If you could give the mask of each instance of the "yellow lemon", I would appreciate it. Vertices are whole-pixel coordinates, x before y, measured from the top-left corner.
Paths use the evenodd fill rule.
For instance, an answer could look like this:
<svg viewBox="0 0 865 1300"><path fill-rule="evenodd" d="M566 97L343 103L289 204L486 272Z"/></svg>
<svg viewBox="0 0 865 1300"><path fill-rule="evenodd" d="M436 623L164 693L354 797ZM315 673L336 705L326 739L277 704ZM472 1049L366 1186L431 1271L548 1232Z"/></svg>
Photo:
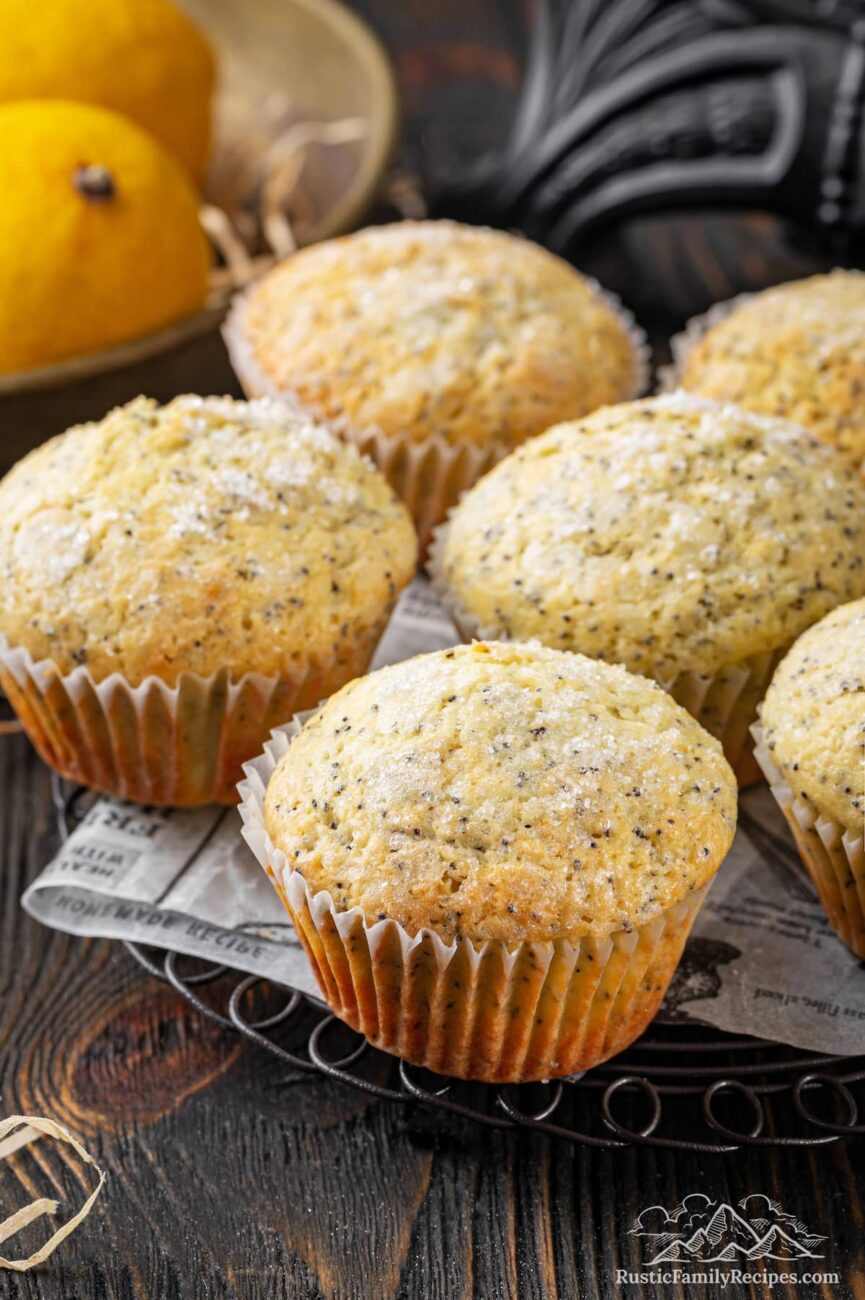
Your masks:
<svg viewBox="0 0 865 1300"><path fill-rule="evenodd" d="M198 220L197 198L189 177L178 161L142 129L119 114L89 105L53 100L0 105L0 373L22 370L101 349L148 333L200 310L206 295L210 250Z"/></svg>
<svg viewBox="0 0 865 1300"><path fill-rule="evenodd" d="M27 0L0 0L0 103L26 99L49 98L74 99L115 109L142 125L181 159L198 183L204 178L210 139L210 104L215 68L210 48L200 30L168 0Z"/></svg>

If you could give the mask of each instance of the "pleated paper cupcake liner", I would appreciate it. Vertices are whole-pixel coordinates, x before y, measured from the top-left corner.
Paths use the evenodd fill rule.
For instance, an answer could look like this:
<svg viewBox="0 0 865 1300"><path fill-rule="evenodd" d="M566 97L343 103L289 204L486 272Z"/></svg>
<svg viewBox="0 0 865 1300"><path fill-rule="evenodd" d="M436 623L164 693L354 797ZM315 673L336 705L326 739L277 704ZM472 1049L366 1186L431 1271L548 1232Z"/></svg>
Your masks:
<svg viewBox="0 0 865 1300"><path fill-rule="evenodd" d="M479 445L472 442L450 443L439 434L417 441L407 432L401 436L375 429L357 430L347 421L329 420L332 430L376 463L411 513L419 538L419 555L423 561L434 529L467 490L513 449L499 444ZM264 373L245 334L246 293L237 295L222 330L233 367L247 397L272 397L299 401L297 394L283 389ZM628 332L634 351L634 373L631 389L621 400L636 398L647 389L650 373L650 350L646 336L620 301L596 282L589 281L597 293L619 317Z"/></svg>
<svg viewBox="0 0 865 1300"><path fill-rule="evenodd" d="M294 923L326 1001L336 1015L383 1050L441 1074L490 1082L538 1081L585 1071L623 1050L643 1032L660 1005L709 885L705 885L643 926L601 937L513 944L489 940L477 946L467 939L446 943L428 928L413 935L392 918L369 923L359 907L339 911L327 889L315 892L271 840L264 825L263 802L269 778L303 724L299 719L275 731L262 756L245 766L246 778L239 786L244 837L269 876Z"/></svg>
<svg viewBox="0 0 865 1300"><path fill-rule="evenodd" d="M680 386L682 374L686 363L695 346L699 343L709 330L721 322L740 306L757 296L757 291L741 293L732 298L715 303L704 312L697 314L686 322L684 329L671 337L670 342L672 357L671 364L657 367L658 392L670 392Z"/></svg>
<svg viewBox="0 0 865 1300"><path fill-rule="evenodd" d="M172 688L154 675L133 686L119 672L97 682L83 665L65 674L49 659L36 662L25 649L11 647L5 637L0 637L0 684L41 758L63 776L112 796L142 803L177 807L216 803L235 803L243 762L258 753L274 727L311 706L366 670L386 621L364 632L343 654L310 659L291 672L272 677L251 672L234 681L226 668L206 677L186 672Z"/></svg>
<svg viewBox="0 0 865 1300"><path fill-rule="evenodd" d="M726 756L741 788L762 781L762 773L753 758L750 728L777 664L789 646L772 651L754 655L709 674L688 671L672 674L646 669L642 674L656 681L712 734L721 741ZM444 576L444 555L448 526L447 522L435 530L430 549L427 567L433 589L464 641L511 639L504 630L494 625L482 626L471 615L453 591Z"/></svg>
<svg viewBox="0 0 865 1300"><path fill-rule="evenodd" d="M755 742L755 757L789 826L804 865L812 880L833 927L843 941L857 957L865 960L865 831L857 837L844 826L795 794L776 765L765 741L761 725L757 722L752 729Z"/></svg>
<svg viewBox="0 0 865 1300"><path fill-rule="evenodd" d="M751 656L735 664L722 667L710 674L686 671L667 678L660 674L655 678L707 731L721 741L725 755L736 776L740 789L758 783L764 778L762 772L754 758L750 729L757 715L758 706L764 697L776 666L789 647Z"/></svg>
<svg viewBox="0 0 865 1300"><path fill-rule="evenodd" d="M658 367L657 375L659 392L671 392L681 386L681 377L688 359L693 350L711 328L717 325L739 307L756 295L749 293L743 293L731 299L715 303L706 311L691 318L686 322L684 329L671 337L670 342L672 360L670 364Z"/></svg>

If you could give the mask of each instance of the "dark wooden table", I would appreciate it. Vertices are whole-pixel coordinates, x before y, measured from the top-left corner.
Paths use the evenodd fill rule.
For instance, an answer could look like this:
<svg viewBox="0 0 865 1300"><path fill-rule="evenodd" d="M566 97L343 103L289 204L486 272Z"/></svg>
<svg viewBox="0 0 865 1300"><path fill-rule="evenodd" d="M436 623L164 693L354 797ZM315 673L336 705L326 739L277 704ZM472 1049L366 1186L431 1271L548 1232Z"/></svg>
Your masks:
<svg viewBox="0 0 865 1300"><path fill-rule="evenodd" d="M722 1157L637 1149L599 1153L525 1133L503 1134L367 1098L329 1082L296 1075L196 1014L173 992L145 975L118 944L79 941L42 928L22 915L17 900L57 843L48 775L22 737L5 737L0 745L0 1111L52 1115L80 1135L109 1174L104 1192L88 1221L43 1268L24 1276L0 1271L2 1300L191 1300L198 1297L446 1300L651 1295L757 1295L761 1287L624 1287L616 1283L617 1268L641 1269L640 1247L627 1233L638 1210L698 1191L731 1202L756 1191L775 1197L826 1240L822 1267L840 1274L837 1286L778 1285L775 1295L865 1298L865 1141L808 1151L749 1151ZM518 82L525 38L519 6L485 0L365 0L360 7L384 35L395 55L406 111L403 161L434 185L502 133ZM671 222L645 221L586 249L583 264L624 296L660 345L687 315L733 292L805 273L828 262L762 216L733 221L716 215ZM69 1150L44 1141L0 1167L0 1218L25 1198L52 1193L79 1202L93 1180ZM35 1226L22 1235L27 1248L41 1237Z"/></svg>

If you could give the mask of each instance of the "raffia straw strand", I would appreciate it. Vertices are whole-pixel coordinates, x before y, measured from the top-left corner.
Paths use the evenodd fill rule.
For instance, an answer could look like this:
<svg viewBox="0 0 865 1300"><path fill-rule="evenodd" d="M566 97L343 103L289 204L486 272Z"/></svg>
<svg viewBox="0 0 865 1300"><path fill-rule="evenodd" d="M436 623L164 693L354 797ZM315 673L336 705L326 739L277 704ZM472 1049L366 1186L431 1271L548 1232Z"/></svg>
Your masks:
<svg viewBox="0 0 865 1300"><path fill-rule="evenodd" d="M368 131L367 124L362 118L344 118L330 123L311 121L295 122L277 137L268 150L267 160L283 160L294 157L310 144L314 143L335 145L348 143L364 138Z"/></svg>
<svg viewBox="0 0 865 1300"><path fill-rule="evenodd" d="M42 1134L29 1125L24 1125L13 1132L0 1143L0 1161L5 1159L16 1151L32 1142L41 1138Z"/></svg>
<svg viewBox="0 0 865 1300"><path fill-rule="evenodd" d="M203 204L199 210L199 221L223 258L234 284L244 284L250 277L253 260L226 213L220 208L211 204Z"/></svg>
<svg viewBox="0 0 865 1300"><path fill-rule="evenodd" d="M298 243L286 208L297 191L305 160L305 151L310 144L339 145L362 139L368 132L367 122L360 118L348 118L329 123L310 121L296 122L275 139L265 155L264 174L260 189L260 223L262 232L271 252L253 257L226 211L213 204L202 204L199 209L200 223L226 265L213 268L210 277L210 304L217 307L227 294L245 286L279 260L297 251Z"/></svg>
<svg viewBox="0 0 865 1300"><path fill-rule="evenodd" d="M56 1213L60 1203L49 1198L41 1198L32 1202L4 1220L0 1224L0 1244L5 1240L44 1215Z"/></svg>
<svg viewBox="0 0 865 1300"><path fill-rule="evenodd" d="M261 190L262 230L277 259L288 256L297 249L297 242L285 207L296 188L303 168L305 151L310 144L338 145L362 139L368 128L361 118L348 118L331 123L299 122L292 125L277 138L268 150L265 161L265 178Z"/></svg>
<svg viewBox="0 0 865 1300"><path fill-rule="evenodd" d="M40 1249L25 1259L10 1259L0 1256L0 1267L23 1273L45 1261L54 1251L80 1224L89 1213L105 1182L105 1173L83 1146L65 1127L52 1120L42 1117L15 1115L0 1121L0 1159L5 1158L14 1151L43 1134L70 1145L84 1162L94 1168L98 1174L98 1182L82 1206L68 1221L61 1225ZM43 1215L56 1213L59 1203L48 1198L40 1198L19 1209L0 1224L0 1243ZM24 1140L16 1132L14 1142L10 1143L8 1136L21 1127L25 1133Z"/></svg>
<svg viewBox="0 0 865 1300"><path fill-rule="evenodd" d="M240 281L227 265L213 268L209 277L209 301L212 306L224 305L227 296L258 277L273 266L274 258L271 253L258 255L250 259L248 276L244 281Z"/></svg>
<svg viewBox="0 0 865 1300"><path fill-rule="evenodd" d="M402 169L395 169L387 181L386 194L387 198L403 219L420 220L428 216L428 207L423 192L421 179L416 173Z"/></svg>

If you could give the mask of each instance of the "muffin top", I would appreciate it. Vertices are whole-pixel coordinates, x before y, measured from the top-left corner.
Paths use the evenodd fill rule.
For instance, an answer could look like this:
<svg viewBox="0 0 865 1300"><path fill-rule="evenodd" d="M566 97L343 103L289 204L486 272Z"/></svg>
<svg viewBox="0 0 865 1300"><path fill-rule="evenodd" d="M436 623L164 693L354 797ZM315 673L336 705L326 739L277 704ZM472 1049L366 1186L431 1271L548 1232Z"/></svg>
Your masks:
<svg viewBox="0 0 865 1300"><path fill-rule="evenodd" d="M339 910L360 907L369 924L388 917L413 934L426 927L446 939L541 941L608 933L645 924L710 879L730 847L736 820L736 784L717 741L657 686L620 668L539 646L480 642L417 657L356 680L341 690L302 728L274 773L266 791L265 823L269 836L314 891L327 889Z"/></svg>
<svg viewBox="0 0 865 1300"><path fill-rule="evenodd" d="M225 668L236 678L251 670L273 676L312 656L327 656L380 620L414 570L416 542L409 516L380 473L332 434L286 404L184 396L163 407L141 398L94 423L74 428L32 452L0 482L0 633L38 659L50 658L63 673L85 664L97 681L118 670L134 685L151 674L174 686L182 671L208 675Z"/></svg>
<svg viewBox="0 0 865 1300"><path fill-rule="evenodd" d="M560 419L578 416L601 404L633 396L641 384L642 365L624 321L591 284L566 263L525 239L444 220L377 227L305 249L272 270L244 296L226 334L246 378L250 361L262 384L256 391L290 392L312 411L354 433L380 432L421 442L435 435L451 444L514 446Z"/></svg>
<svg viewBox="0 0 865 1300"><path fill-rule="evenodd" d="M861 599L838 608L808 630L797 641L777 669L760 711L765 740L775 763L796 796L845 826L854 836L861 835L865 826L865 600Z"/></svg>
<svg viewBox="0 0 865 1300"><path fill-rule="evenodd" d="M522 639L538 637L545 643L617 662L664 681L683 670L706 672L785 645L835 605L865 593L865 486L844 457L797 426L680 393L600 410L582 421L554 428L509 456L463 498L439 542L435 565L446 599L462 613L459 621L490 635Z"/></svg>
<svg viewBox="0 0 865 1300"><path fill-rule="evenodd" d="M823 440L840 448L858 463L865 463L865 272L837 270L831 273L781 285L757 294L736 307L697 342L685 360L679 380L685 388L712 398L734 401L754 411L786 417L804 425Z"/></svg>

